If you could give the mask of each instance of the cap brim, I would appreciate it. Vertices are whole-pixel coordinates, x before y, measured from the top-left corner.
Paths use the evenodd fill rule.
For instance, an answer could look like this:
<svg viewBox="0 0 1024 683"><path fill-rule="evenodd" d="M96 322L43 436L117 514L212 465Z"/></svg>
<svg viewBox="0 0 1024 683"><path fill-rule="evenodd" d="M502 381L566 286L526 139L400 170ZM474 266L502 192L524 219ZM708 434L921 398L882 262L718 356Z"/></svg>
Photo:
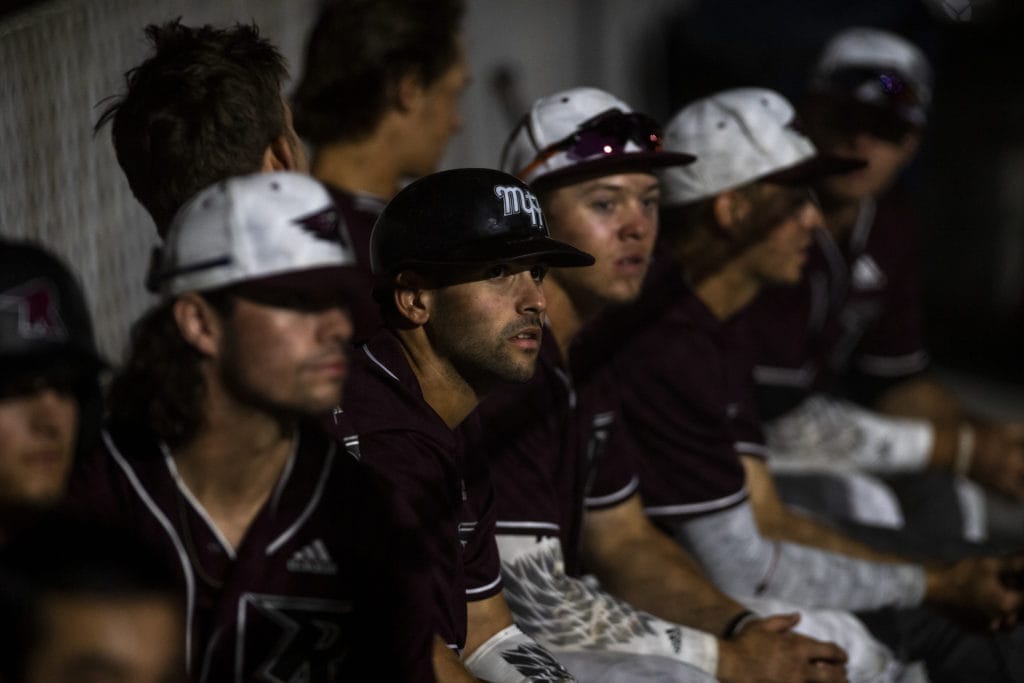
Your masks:
<svg viewBox="0 0 1024 683"><path fill-rule="evenodd" d="M402 267L419 265L430 266L461 266L499 262L507 262L534 259L553 267L581 267L593 265L595 261L593 256L567 244L547 237L540 236L520 240L494 239L474 244L463 250L454 250L443 260L418 261L406 262Z"/></svg>
<svg viewBox="0 0 1024 683"><path fill-rule="evenodd" d="M819 154L795 165L759 178L758 180L780 184L789 185L809 184L818 179L829 176L842 174L865 167L868 163L862 159L856 159L828 154Z"/></svg>
<svg viewBox="0 0 1024 683"><path fill-rule="evenodd" d="M648 151L646 152L635 152L600 158L576 164L542 175L530 182L531 188L535 191L542 191L591 178L625 172L643 172L666 167L688 165L698 159L693 155L680 152Z"/></svg>
<svg viewBox="0 0 1024 683"><path fill-rule="evenodd" d="M330 265L250 279L228 284L225 286L254 291L284 290L295 291L306 291L320 293L334 289L343 293L366 289L366 277L360 273L354 265Z"/></svg>

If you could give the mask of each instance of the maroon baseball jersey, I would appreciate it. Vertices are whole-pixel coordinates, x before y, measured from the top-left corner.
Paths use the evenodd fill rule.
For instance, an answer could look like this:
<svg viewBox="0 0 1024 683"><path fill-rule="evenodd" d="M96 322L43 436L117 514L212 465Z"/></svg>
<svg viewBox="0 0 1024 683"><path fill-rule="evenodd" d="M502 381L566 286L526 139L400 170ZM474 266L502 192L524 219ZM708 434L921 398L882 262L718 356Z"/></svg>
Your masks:
<svg viewBox="0 0 1024 683"><path fill-rule="evenodd" d="M924 341L923 317L917 279L914 225L911 213L895 194L876 204L868 200L862 206L848 244L839 246L826 231L818 231L802 278L797 287L776 287L763 292L751 307L751 321L758 344L755 375L760 409L765 418L775 417L792 408L814 390L838 392L868 403L890 384L913 376L928 367L929 358Z"/></svg>
<svg viewBox="0 0 1024 683"><path fill-rule="evenodd" d="M466 632L466 602L492 597L501 592L500 568L494 536L494 497L486 462L482 458L465 457L462 437L449 428L424 399L417 380L395 335L385 328L354 353L353 368L347 384L345 412L359 433L362 462L376 471L393 487L398 497L409 504L424 533L435 583L434 595L437 632L453 650L464 647Z"/></svg>
<svg viewBox="0 0 1024 683"><path fill-rule="evenodd" d="M479 426L465 431L469 450L486 456L490 462L497 503L497 531L503 534L559 537L568 574L579 574L579 547L584 507L610 507L627 499L637 491L638 479L619 439L617 397L611 387L602 382L588 383L583 389L575 387L563 362L553 334L545 328L535 375L527 384L506 386L485 399L478 408Z"/></svg>
<svg viewBox="0 0 1024 683"><path fill-rule="evenodd" d="M373 226L386 204L386 200L380 197L364 193L353 193L338 187L325 184L340 214L344 220L357 260L355 267L357 277L353 279L357 288L348 304L354 327L353 342L359 345L372 337L381 326L382 322L377 304L372 297L374 278L370 270L369 245Z"/></svg>
<svg viewBox="0 0 1024 683"><path fill-rule="evenodd" d="M132 529L179 573L187 612L186 648L191 679L212 682L239 681L433 680L431 653L433 633L428 606L415 594L430 583L425 569L414 566L419 559L406 549L417 542L415 530L391 524L387 493L357 461L357 439L350 431L345 446L329 438L316 426L303 428L278 484L237 547L232 549L178 475L172 454L150 431L133 426L104 431L102 448L74 473L68 504L78 512Z"/></svg>
<svg viewBox="0 0 1024 683"><path fill-rule="evenodd" d="M605 347L605 352L590 350L586 356L606 360L596 371L611 375L619 383L626 432L633 441L645 508L652 519L689 517L733 507L746 499L745 476L739 453L764 456L764 443L753 401L752 360L742 316L721 323L685 284L677 268L662 266L652 273L637 304L587 336L587 346Z"/></svg>

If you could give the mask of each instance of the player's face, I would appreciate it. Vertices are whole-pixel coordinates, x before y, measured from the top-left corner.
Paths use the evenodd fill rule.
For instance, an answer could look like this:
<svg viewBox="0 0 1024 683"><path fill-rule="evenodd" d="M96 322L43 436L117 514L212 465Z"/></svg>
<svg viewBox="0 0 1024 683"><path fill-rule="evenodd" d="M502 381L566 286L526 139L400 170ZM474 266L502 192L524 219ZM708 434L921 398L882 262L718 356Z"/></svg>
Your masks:
<svg viewBox="0 0 1024 683"><path fill-rule="evenodd" d="M460 280L470 280L432 290L430 317L425 327L435 353L447 361L470 386L482 394L500 382L525 382L532 377L539 351L542 333L542 315L546 308L546 302L541 285L546 269L543 265L527 262L509 264L499 263L476 269Z"/></svg>
<svg viewBox="0 0 1024 683"><path fill-rule="evenodd" d="M219 350L220 378L226 389L243 401L276 412L301 415L315 415L339 403L348 369L347 350L352 331L352 326L347 310L325 296L321 302L316 295L308 292L273 291L247 294L237 298L235 308L223 321L223 334Z"/></svg>
<svg viewBox="0 0 1024 683"><path fill-rule="evenodd" d="M76 398L66 391L46 387L29 394L0 398L0 500L7 504L42 506L53 504L63 495L72 464L79 419L79 408Z"/></svg>
<svg viewBox="0 0 1024 683"><path fill-rule="evenodd" d="M819 185L820 191L842 201L858 201L880 195L893 183L899 173L913 157L918 147L919 135L915 133L907 133L900 141L894 142L877 137L869 132L858 131L847 133L824 133L821 137L821 151L845 157L867 161L866 167L846 173L827 177Z"/></svg>
<svg viewBox="0 0 1024 683"><path fill-rule="evenodd" d="M174 683L185 681L183 658L184 625L178 612L170 601L157 598L127 598L119 600L102 600L97 598L59 597L45 601L43 620L43 640L28 660L26 683Z"/></svg>
<svg viewBox="0 0 1024 683"><path fill-rule="evenodd" d="M553 190L545 199L545 213L552 236L593 255L596 260L592 267L553 269L550 277L590 313L609 304L630 302L638 295L648 268L658 228L659 183L655 176L645 173L630 173L603 177Z"/></svg>
<svg viewBox="0 0 1024 683"><path fill-rule="evenodd" d="M795 284L800 280L813 237L813 230L823 227L823 219L819 209L808 191L767 185L762 189L765 194L761 198L770 205L783 193L796 195L793 199L785 198L789 207L782 219L777 221L764 238L747 249L741 256L749 272L758 280L766 284Z"/></svg>
<svg viewBox="0 0 1024 683"><path fill-rule="evenodd" d="M462 126L462 119L459 108L460 98L469 81L468 69L460 50L457 61L438 79L422 87L410 112L412 129L411 134L403 143L408 145L408 153L403 171L409 177L420 177L435 172L439 167L450 139Z"/></svg>

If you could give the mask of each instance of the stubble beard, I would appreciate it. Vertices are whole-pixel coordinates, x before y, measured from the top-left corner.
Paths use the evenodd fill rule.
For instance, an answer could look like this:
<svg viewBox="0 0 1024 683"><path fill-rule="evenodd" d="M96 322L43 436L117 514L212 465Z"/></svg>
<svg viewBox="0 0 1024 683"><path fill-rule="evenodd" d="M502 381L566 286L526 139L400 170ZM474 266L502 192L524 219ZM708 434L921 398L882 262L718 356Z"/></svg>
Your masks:
<svg viewBox="0 0 1024 683"><path fill-rule="evenodd" d="M492 340L470 337L465 334L464 320L449 316L447 309L441 308L435 311L433 323L427 330L437 355L448 360L454 372L481 397L498 385L510 383L525 383L531 379L535 369L537 354L518 351L507 341L524 327L531 326L541 327L539 320L520 320L505 326ZM529 360L516 360L517 353Z"/></svg>

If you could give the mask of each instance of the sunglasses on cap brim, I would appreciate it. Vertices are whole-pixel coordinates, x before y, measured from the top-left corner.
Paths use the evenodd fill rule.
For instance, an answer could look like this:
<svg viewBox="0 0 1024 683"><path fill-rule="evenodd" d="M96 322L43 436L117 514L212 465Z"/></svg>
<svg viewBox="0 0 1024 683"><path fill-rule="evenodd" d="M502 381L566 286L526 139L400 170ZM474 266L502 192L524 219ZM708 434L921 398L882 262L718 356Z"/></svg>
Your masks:
<svg viewBox="0 0 1024 683"><path fill-rule="evenodd" d="M661 128L655 120L638 112L624 113L617 109L611 109L581 123L572 134L540 150L532 162L517 173L518 177L523 178L557 154L564 152L569 159L575 162L584 162L625 153L628 144L633 143L643 152L661 152Z"/></svg>

